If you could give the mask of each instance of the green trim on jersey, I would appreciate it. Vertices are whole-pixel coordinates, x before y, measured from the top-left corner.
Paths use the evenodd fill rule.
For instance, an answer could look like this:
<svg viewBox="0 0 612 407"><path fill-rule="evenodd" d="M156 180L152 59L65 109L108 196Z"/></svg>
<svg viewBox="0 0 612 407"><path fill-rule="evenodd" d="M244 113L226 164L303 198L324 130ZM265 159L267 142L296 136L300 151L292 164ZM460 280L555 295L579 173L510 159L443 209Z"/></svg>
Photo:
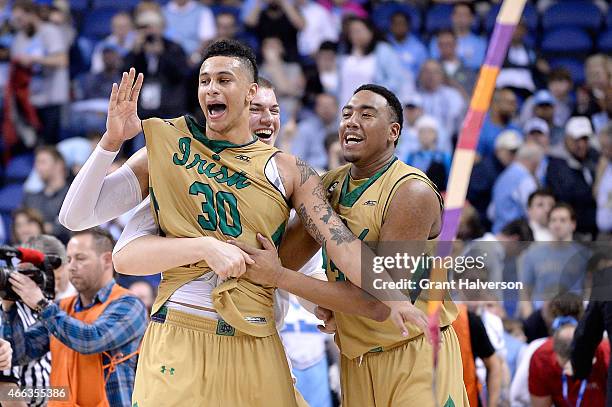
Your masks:
<svg viewBox="0 0 612 407"><path fill-rule="evenodd" d="M397 159L398 158L394 156L392 160L371 177L363 184L356 188L352 191L348 193L348 189L350 178L350 169L348 171L343 183L340 195L339 200L340 205L347 207L352 207L355 203L368 188L379 178L386 172Z"/></svg>
<svg viewBox="0 0 612 407"><path fill-rule="evenodd" d="M225 140L213 140L208 138L205 134L205 128L198 124L195 119L189 116L185 116L185 120L188 128L194 138L216 153L220 153L224 150L228 148L238 148L245 147L257 141L259 139L253 135L253 140L247 143L239 145Z"/></svg>
<svg viewBox="0 0 612 407"><path fill-rule="evenodd" d="M276 230L272 235L271 237L273 242L277 249L280 245L282 241L282 238L284 234L287 223L288 222L283 222Z"/></svg>

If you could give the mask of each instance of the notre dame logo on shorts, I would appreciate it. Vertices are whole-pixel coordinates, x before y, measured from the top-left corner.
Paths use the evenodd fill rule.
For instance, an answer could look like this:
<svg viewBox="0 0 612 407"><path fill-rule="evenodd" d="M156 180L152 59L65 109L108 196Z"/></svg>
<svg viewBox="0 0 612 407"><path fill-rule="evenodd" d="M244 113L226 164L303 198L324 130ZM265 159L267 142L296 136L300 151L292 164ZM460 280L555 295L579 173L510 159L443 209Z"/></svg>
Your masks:
<svg viewBox="0 0 612 407"><path fill-rule="evenodd" d="M218 335L225 336L234 336L235 332L235 328L230 325L226 322L224 320L220 319L217 324L216 334Z"/></svg>

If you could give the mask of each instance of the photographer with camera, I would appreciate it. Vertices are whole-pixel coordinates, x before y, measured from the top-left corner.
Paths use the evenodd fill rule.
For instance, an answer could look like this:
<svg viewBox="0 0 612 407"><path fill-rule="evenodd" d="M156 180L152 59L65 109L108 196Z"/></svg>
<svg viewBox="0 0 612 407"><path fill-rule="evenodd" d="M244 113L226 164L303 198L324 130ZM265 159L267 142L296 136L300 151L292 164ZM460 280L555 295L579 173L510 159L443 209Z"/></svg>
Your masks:
<svg viewBox="0 0 612 407"><path fill-rule="evenodd" d="M163 16L160 12L152 10L145 10L137 14L135 18L137 29L137 34L133 50L125 58L124 67L133 67L139 72L143 72L146 77L141 90L138 109L142 117L175 117L184 113L186 105L186 78L189 68L187 57L180 45L164 37L165 22Z"/></svg>
<svg viewBox="0 0 612 407"><path fill-rule="evenodd" d="M13 363L22 364L51 352L51 365L50 386L68 387L68 401L71 405L94 406L130 406L136 365L136 356L146 325L146 311L142 302L114 282L111 252L113 245L112 237L103 229L95 228L75 233L67 245L68 270L71 282L77 290L77 295L62 299L58 304L48 300L35 282L21 272L11 272L9 280L12 288L22 302L38 313L38 322L25 330L19 320L14 302L3 300L4 336L13 346ZM57 405L51 400L49 406Z"/></svg>
<svg viewBox="0 0 612 407"><path fill-rule="evenodd" d="M47 282L42 286L46 288L46 297L51 298L63 298L77 292L67 280L65 264L66 260L66 248L56 237L49 235L32 236L23 244L24 248L33 249L54 260L54 264L48 263L46 272L48 276ZM49 386L49 377L51 369L50 355L48 351L42 357L34 359L23 365L16 364L9 370L5 370L0 373L0 383L12 383L24 387L44 387ZM14 305L17 309L17 316L25 331L37 322L37 318L31 309L21 301L17 301ZM37 407L46 405L46 397L36 397L27 401L26 406L31 407ZM18 269L32 269L33 265L23 262ZM7 283L6 279L2 279L5 285ZM45 270L40 271L45 275ZM0 287L4 289L9 287ZM13 292L11 295L16 296Z"/></svg>

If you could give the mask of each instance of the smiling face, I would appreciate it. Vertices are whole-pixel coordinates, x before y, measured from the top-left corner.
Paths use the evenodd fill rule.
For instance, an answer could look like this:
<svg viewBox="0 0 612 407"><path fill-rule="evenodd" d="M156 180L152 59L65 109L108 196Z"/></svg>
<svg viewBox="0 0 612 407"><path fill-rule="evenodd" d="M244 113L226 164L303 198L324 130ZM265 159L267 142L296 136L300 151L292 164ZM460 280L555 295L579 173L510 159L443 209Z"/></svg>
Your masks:
<svg viewBox="0 0 612 407"><path fill-rule="evenodd" d="M273 146L280 130L280 108L274 90L270 88L259 87L256 95L251 103L250 110L249 126L251 133L259 138L264 143Z"/></svg>
<svg viewBox="0 0 612 407"><path fill-rule="evenodd" d="M214 56L205 60L201 66L198 91L198 100L206 118L207 129L222 136L242 124L248 113L247 109L257 93L257 84L253 83L252 73L246 68L246 63L237 58L226 56Z"/></svg>
<svg viewBox="0 0 612 407"><path fill-rule="evenodd" d="M345 160L360 166L371 162L382 155L392 155L395 140L399 137L400 125L393 121L390 107L383 96L368 90L363 90L356 93L342 109L342 117L339 129L340 142Z"/></svg>

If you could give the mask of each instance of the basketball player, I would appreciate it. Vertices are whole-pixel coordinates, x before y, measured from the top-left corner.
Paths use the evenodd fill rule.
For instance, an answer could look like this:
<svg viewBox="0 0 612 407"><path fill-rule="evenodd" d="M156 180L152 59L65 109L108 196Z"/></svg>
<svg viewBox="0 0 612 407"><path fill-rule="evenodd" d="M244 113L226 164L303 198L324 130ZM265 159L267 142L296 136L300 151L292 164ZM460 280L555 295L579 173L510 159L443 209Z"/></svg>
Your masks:
<svg viewBox="0 0 612 407"><path fill-rule="evenodd" d="M166 303L178 288L212 270L221 277L240 275L249 259L244 253L232 251L218 245L212 251L213 242L233 236L254 245L257 229L271 240L280 235L288 214L288 204L265 176L273 156L287 196L321 244L325 244L332 258L343 267L358 269L361 245L328 208L318 178L311 169L295 158L278 152L250 138L248 130L248 107L256 92L256 67L249 50L228 41L212 44L202 68L199 96L208 123L205 131L189 118L167 120L151 119L143 123L148 148L151 198L157 221L163 232L171 236L196 237L204 230L208 245L205 261L198 264L203 257L195 258L192 266L177 267L164 274L151 325L145 338L137 376L134 400L139 405L158 404L160 400L170 405L205 399L211 404L289 406L296 402L287 384L288 373L271 315L271 287L256 285L245 279L232 279L213 290L211 301L222 320L195 318ZM139 131L135 107L143 76L132 86L135 74L132 70L129 75L125 74L119 88L115 85L111 96L106 144L116 147ZM412 303L390 302L391 315L399 326L411 318ZM249 373L224 370L222 375L216 374L219 367L261 367L247 380ZM189 354L202 349L205 353L205 364L198 358L185 358L185 350ZM174 171L175 176L171 181L162 179ZM185 329L191 329L199 334L185 335ZM248 177L244 173L245 166L249 170ZM222 335L234 337L220 339Z"/></svg>
<svg viewBox="0 0 612 407"><path fill-rule="evenodd" d="M425 241L437 237L441 230L442 199L436 187L422 172L399 161L393 154L402 128L402 108L395 95L384 88L376 85L364 85L357 89L349 102L343 107L339 133L344 157L349 164L327 173L323 180L326 189L330 194L330 203L355 235L367 242ZM425 340L422 330L412 330L409 337L401 336L390 321L381 322L341 312L334 312L337 329L336 339L341 351L341 371L342 405L346 407L371 406L468 406L462 378L461 356L457 338L451 325L458 311L448 296L444 301L440 315L441 345L434 394L432 346ZM300 222L292 222L280 251L284 269L278 262L274 247L263 240L264 250L254 249L242 242L234 242L256 262L249 267L248 277L263 284L274 282L278 287L298 295L310 289L300 276L288 269L297 269L319 246ZM329 281L342 281L353 277L328 258L325 265ZM427 303L419 296L415 305L425 312Z"/></svg>

